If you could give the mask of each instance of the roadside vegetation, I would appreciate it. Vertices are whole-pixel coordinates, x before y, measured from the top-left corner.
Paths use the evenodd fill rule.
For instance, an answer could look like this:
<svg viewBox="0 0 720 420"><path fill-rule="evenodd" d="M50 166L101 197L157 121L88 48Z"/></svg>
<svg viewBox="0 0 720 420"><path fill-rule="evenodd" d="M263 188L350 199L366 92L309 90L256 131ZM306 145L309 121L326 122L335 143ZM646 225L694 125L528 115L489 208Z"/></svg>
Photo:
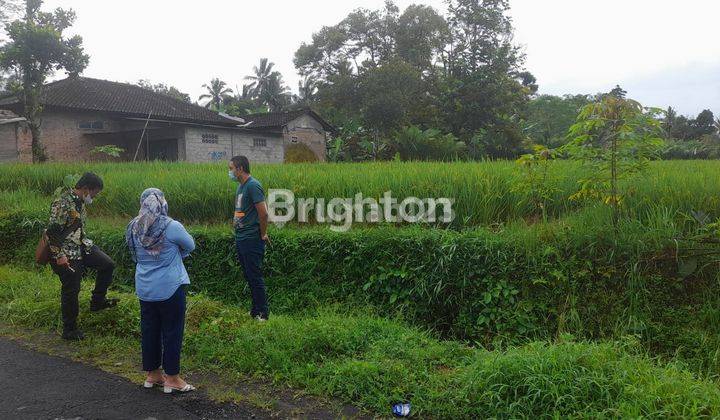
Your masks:
<svg viewBox="0 0 720 420"><path fill-rule="evenodd" d="M632 338L617 342L589 343L564 336L553 342L535 342L504 350L490 351L451 341L439 341L426 332L394 321L359 312L349 313L336 309L318 309L314 316L277 315L264 325L253 322L241 308L196 295L189 299L184 363L190 371L210 371L220 375L245 375L269 378L276 383L301 387L310 393L340 399L364 408L372 413L386 415L395 401L412 400L416 416L437 418L504 417L714 417L720 415L720 391L714 383L699 379L675 365L661 365L652 360ZM42 330L55 329L59 326L58 284L50 272L33 272L7 267L0 267L0 315L5 323ZM84 328L93 337L82 352L87 359L101 360L109 351L133 352L137 346L138 304L133 294L118 293L122 301L116 310L91 315L84 306L81 315ZM89 299L90 283L83 286L81 303Z"/></svg>

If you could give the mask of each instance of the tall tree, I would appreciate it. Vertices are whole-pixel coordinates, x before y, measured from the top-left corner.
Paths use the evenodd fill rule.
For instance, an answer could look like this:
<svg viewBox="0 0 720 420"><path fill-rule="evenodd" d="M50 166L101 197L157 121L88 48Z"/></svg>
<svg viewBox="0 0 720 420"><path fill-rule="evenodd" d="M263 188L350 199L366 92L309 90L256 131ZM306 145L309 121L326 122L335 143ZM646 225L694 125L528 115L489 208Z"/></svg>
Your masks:
<svg viewBox="0 0 720 420"><path fill-rule="evenodd" d="M431 7L423 5L410 5L398 18L396 26L396 43L397 55L405 61L423 72L433 73L437 70L436 66L441 52L450 39L449 26L444 17Z"/></svg>
<svg viewBox="0 0 720 420"><path fill-rule="evenodd" d="M274 72L273 70L274 64L273 62L269 62L268 58L261 58L259 65L253 67L253 75L247 76L244 78L253 82L249 85L254 88L254 94L259 97L265 87L269 82L271 77Z"/></svg>
<svg viewBox="0 0 720 420"><path fill-rule="evenodd" d="M507 0L450 0L446 18L428 6L411 5L402 12L389 0L381 10L357 9L336 25L323 27L296 51L294 63L301 75L315 77L318 85L315 105L337 126L346 126L351 120L383 137L390 135L400 127L412 124L449 131L468 142L480 128L509 134L511 130L519 131L517 124L525 110L528 98L538 90L535 78L523 68L523 54L512 42L512 25L507 13ZM505 136L515 140L520 134Z"/></svg>
<svg viewBox="0 0 720 420"><path fill-rule="evenodd" d="M566 95L562 97L550 95L541 95L529 101L527 118L524 123L524 130L534 143L553 148L559 147L567 142L566 136L569 128L574 124L577 116L581 109L593 100L589 95Z"/></svg>
<svg viewBox="0 0 720 420"><path fill-rule="evenodd" d="M513 30L511 20L508 15L509 5L507 0L450 0L448 20L451 33L451 40L446 61L447 76L442 92L442 107L448 111L445 115L446 122L451 131L462 137L472 136L477 130L486 129L505 131L513 126L512 120L517 120L515 116L523 114L531 91L517 80L522 70L524 58L519 48L512 43ZM532 80L525 74L525 80Z"/></svg>
<svg viewBox="0 0 720 420"><path fill-rule="evenodd" d="M266 112L267 108L262 106L257 98L255 97L253 85L249 84L244 84L241 89L236 89L236 94L232 96L227 96L223 101L224 110L227 114L239 117L250 114L262 112Z"/></svg>
<svg viewBox="0 0 720 420"><path fill-rule="evenodd" d="M272 112L276 112L284 110L289 104L291 98L289 88L285 85L279 72L273 72L263 84L263 88L260 92L258 97L261 103L267 106L268 110Z"/></svg>
<svg viewBox="0 0 720 420"><path fill-rule="evenodd" d="M664 117L662 126L664 133L666 137L671 137L675 127L675 123L677 116L677 112L670 105L665 112L665 116Z"/></svg>
<svg viewBox="0 0 720 420"><path fill-rule="evenodd" d="M314 101L317 89L317 81L313 76L308 76L298 82L298 95L295 99L295 103L301 106L305 107L309 107Z"/></svg>
<svg viewBox="0 0 720 420"><path fill-rule="evenodd" d="M89 61L89 57L83 50L81 37L77 35L67 38L62 33L71 26L75 19L75 14L72 10L56 9L52 12L41 12L42 0L26 0L25 15L23 19L13 21L5 26L10 41L0 48L0 65L3 69L15 71L22 76L22 90L20 97L23 104L23 115L27 120L32 136L32 148L33 162L44 162L47 158L41 139L41 116L42 110L40 99L46 79L56 70L63 70L71 76L75 76L84 70Z"/></svg>
<svg viewBox="0 0 720 420"><path fill-rule="evenodd" d="M205 106L205 107L213 109L216 111L222 110L222 105L225 98L233 94L233 90L226 87L226 83L218 78L212 78L209 84L203 84L203 88L207 89L207 93L200 95L199 100L209 99Z"/></svg>
<svg viewBox="0 0 720 420"><path fill-rule="evenodd" d="M697 117L693 120L692 124L694 131L693 138L701 138L702 136L711 134L715 131L714 122L714 115L712 111L706 109L699 113Z"/></svg>

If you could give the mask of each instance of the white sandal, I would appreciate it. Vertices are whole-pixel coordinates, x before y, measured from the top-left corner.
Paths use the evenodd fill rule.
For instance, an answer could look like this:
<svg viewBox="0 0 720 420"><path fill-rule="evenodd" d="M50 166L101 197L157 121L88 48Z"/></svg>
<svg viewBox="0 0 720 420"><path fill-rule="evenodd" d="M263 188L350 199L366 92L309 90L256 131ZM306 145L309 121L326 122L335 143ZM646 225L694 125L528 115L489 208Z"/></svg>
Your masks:
<svg viewBox="0 0 720 420"><path fill-rule="evenodd" d="M169 394L170 394L174 391L182 393L184 393L196 390L196 389L193 385L187 384L181 388L174 387L165 385L163 385L164 390L163 388L164 393Z"/></svg>
<svg viewBox="0 0 720 420"><path fill-rule="evenodd" d="M164 382L163 381L151 382L146 380L143 385L143 387L148 389L152 388L156 386L164 386Z"/></svg>

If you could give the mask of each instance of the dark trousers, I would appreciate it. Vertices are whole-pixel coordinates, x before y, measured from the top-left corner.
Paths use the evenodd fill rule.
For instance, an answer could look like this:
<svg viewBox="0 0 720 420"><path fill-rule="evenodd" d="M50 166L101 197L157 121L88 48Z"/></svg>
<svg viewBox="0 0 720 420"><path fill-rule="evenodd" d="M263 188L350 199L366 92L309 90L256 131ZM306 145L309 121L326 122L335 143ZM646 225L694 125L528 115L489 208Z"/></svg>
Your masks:
<svg viewBox="0 0 720 420"><path fill-rule="evenodd" d="M269 315L268 303L265 284L262 273L262 266L265 250L265 242L259 238L253 239L236 240L236 248L239 262L242 268L250 289L252 301L251 316L254 317L258 316L267 319Z"/></svg>
<svg viewBox="0 0 720 420"><path fill-rule="evenodd" d="M180 371L180 359L184 330L185 320L186 298L185 285L181 285L169 300L150 302L140 300L142 345L142 356L143 370L152 371L163 367L165 374L170 375L177 375Z"/></svg>
<svg viewBox="0 0 720 420"><path fill-rule="evenodd" d="M92 300L99 302L105 299L108 288L111 283L115 264L112 259L96 246L91 246L89 253L83 253L83 259L69 260L71 270L65 266L59 266L51 262L52 269L59 276L61 283L61 308L64 330L69 331L76 330L79 307L78 297L82 278L87 268L96 269L96 276L95 287L92 293Z"/></svg>

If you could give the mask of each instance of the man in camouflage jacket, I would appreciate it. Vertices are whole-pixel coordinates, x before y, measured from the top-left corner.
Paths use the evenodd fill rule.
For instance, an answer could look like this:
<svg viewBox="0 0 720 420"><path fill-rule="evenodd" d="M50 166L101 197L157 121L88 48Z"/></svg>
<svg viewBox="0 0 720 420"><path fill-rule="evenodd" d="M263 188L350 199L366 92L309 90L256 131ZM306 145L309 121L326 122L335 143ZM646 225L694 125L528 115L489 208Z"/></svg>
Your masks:
<svg viewBox="0 0 720 420"><path fill-rule="evenodd" d="M93 198L104 188L100 176L87 172L79 179L74 188L66 188L62 190L52 204L47 234L51 257L51 267L61 280L61 307L63 322L63 338L70 340L78 340L84 338L77 325L79 306L78 298L81 281L86 268L96 269L97 276L90 305L91 311L98 311L116 305L117 300L105 298L111 281L115 265L113 261L85 235L86 210L85 206L92 203Z"/></svg>

